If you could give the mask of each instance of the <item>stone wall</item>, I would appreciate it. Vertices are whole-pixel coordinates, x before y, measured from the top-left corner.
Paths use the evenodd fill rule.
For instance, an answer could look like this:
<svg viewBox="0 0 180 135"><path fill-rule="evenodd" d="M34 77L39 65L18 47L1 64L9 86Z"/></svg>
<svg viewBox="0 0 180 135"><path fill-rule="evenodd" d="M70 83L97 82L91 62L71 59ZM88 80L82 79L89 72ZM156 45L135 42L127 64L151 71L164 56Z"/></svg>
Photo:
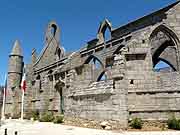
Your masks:
<svg viewBox="0 0 180 135"><path fill-rule="evenodd" d="M145 81L141 82L138 82L134 88L133 90L129 90L128 99L128 107L130 114L130 118L137 117L139 117L146 120L148 119L159 120L166 120L172 116L175 115L176 117L180 117L179 112L180 109L178 105L180 102L180 87L179 82L180 78L179 73L173 72L175 73L153 73L154 79L155 80L151 81L145 83ZM136 86L138 86L138 83L147 84L152 87L147 88L137 87Z"/></svg>
<svg viewBox="0 0 180 135"><path fill-rule="evenodd" d="M28 86L26 96L25 112L31 114L32 111L38 110L41 116L45 112L50 111L57 115L62 113L67 116L84 118L85 119L112 120L119 121L125 128L128 124L128 119L132 119L134 117L139 117L145 120L153 119L154 120L166 120L173 114L179 117L180 110L178 106L179 100L180 87L178 83L180 81L179 68L179 47L180 44L179 39L179 28L180 26L179 21L180 5L178 2L156 12L139 19L124 26L114 29L112 27L108 20L106 20L100 25L97 36L98 37L88 42L87 45L78 51L71 53L64 54L58 37L59 31L54 35L50 32L49 28L53 27L58 24L51 22L49 25L45 39L47 38L45 46L38 58L33 56L33 63L27 65L27 70ZM170 65L171 70L167 72L155 72L154 66L161 60L162 60ZM103 33L105 29L109 29L111 33L110 39L106 42ZM10 81L14 75L9 77ZM9 107L13 107L13 105L9 105Z"/></svg>

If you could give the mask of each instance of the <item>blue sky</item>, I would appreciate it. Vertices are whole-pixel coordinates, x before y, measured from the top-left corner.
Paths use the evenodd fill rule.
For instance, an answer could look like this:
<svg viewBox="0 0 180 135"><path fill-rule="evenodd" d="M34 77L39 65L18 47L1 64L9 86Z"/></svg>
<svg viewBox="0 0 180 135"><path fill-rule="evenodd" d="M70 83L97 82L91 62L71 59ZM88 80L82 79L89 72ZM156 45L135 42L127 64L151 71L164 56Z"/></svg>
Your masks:
<svg viewBox="0 0 180 135"><path fill-rule="evenodd" d="M19 39L22 47L24 58L25 63L30 62L30 57L32 48L36 48L39 53L44 45L44 33L47 25L50 20L55 20L59 25L61 29L61 43L67 51L71 51L76 50L80 48L89 40L96 36L100 21L104 20L106 18L110 20L112 24L113 28L120 26L136 19L140 17L148 14L176 1L177 0L1 0L0 9L0 46L1 50L0 57L0 84L2 84L4 75L7 71L8 67L8 56L11 51L13 44L16 39Z"/></svg>

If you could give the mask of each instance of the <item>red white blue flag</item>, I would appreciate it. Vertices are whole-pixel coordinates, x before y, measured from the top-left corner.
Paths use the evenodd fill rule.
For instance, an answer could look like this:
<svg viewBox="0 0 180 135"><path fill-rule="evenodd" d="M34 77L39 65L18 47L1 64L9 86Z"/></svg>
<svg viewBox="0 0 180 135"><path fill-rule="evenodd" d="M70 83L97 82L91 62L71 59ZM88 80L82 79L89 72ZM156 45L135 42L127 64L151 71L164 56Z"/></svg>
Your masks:
<svg viewBox="0 0 180 135"><path fill-rule="evenodd" d="M26 74L24 69L23 77L21 83L21 87L22 91L24 91L25 93L26 89Z"/></svg>

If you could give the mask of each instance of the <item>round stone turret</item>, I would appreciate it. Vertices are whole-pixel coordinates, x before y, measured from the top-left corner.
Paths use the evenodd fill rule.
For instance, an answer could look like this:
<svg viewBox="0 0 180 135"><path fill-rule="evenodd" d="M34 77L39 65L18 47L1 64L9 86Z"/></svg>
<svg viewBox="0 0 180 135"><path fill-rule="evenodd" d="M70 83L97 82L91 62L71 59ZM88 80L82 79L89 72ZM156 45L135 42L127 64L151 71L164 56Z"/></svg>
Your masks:
<svg viewBox="0 0 180 135"><path fill-rule="evenodd" d="M12 51L9 56L9 67L8 74L11 73L22 74L23 63L23 59L22 52L20 46L20 44L18 40L16 40L13 47Z"/></svg>
<svg viewBox="0 0 180 135"><path fill-rule="evenodd" d="M8 77L8 88L11 90L9 91L19 88L22 75L23 63L23 59L22 52L20 46L20 44L18 40L16 40L13 47L12 51L9 56L9 62Z"/></svg>
<svg viewBox="0 0 180 135"><path fill-rule="evenodd" d="M20 96L21 91L20 90L20 84L22 76L23 65L23 59L22 52L20 46L20 44L18 40L16 40L13 47L12 51L9 56L8 75L7 89L8 89L7 101L10 103L6 110L7 115L8 114L11 114L11 116L14 116L15 113L19 113L20 109L19 107L18 109L18 102L17 100Z"/></svg>
<svg viewBox="0 0 180 135"><path fill-rule="evenodd" d="M20 46L20 44L18 40L16 40L13 47L12 51L10 55L11 57L11 55L22 56L22 52Z"/></svg>

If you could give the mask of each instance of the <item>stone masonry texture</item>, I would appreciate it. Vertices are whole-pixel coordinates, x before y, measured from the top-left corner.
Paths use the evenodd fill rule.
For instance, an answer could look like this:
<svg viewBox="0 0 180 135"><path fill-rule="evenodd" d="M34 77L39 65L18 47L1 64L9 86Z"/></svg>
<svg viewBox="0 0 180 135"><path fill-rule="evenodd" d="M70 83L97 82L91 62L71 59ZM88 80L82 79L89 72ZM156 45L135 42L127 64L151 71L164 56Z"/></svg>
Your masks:
<svg viewBox="0 0 180 135"><path fill-rule="evenodd" d="M84 47L77 51L70 53L66 52L60 42L60 29L56 22L52 21L48 24L45 36L45 44L40 54L36 54L36 50L32 48L32 62L26 65L27 89L25 93L25 117L29 117L35 111L41 115L46 112L51 112L56 115L63 114L67 116L95 120L110 120L119 121L123 127L127 127L129 120L136 117L146 120L166 120L173 115L180 118L180 40L180 3L178 1L162 9L128 24L117 28L113 28L110 22L106 19L99 26L97 37L88 42ZM19 117L20 113L21 97L20 83L22 78L22 71L24 66L23 61L23 57L21 53L19 42L16 42L12 52L9 57L8 86L8 90L9 94L7 96L5 113L7 117ZM167 68L158 69L153 68L161 61L166 63L170 66ZM110 36L108 40L104 35L106 30L110 30Z"/></svg>

